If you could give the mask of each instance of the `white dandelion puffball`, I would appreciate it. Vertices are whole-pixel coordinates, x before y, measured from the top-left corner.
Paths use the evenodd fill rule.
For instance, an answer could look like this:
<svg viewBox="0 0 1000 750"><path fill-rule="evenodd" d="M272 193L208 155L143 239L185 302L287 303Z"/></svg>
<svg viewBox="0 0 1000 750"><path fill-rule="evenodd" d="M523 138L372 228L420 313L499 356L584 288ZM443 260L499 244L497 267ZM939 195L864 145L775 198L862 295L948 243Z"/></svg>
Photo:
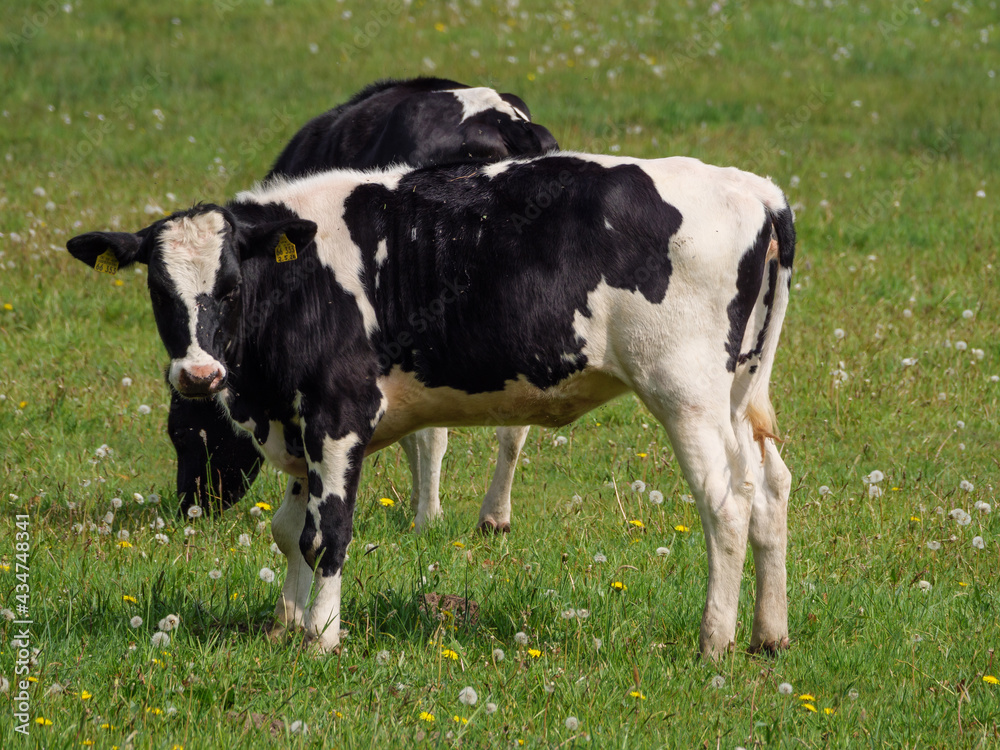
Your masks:
<svg viewBox="0 0 1000 750"><path fill-rule="evenodd" d="M967 480L962 480L960 483L960 489L961 489L967 492L972 492L974 489L974 485Z"/></svg>
<svg viewBox="0 0 1000 750"><path fill-rule="evenodd" d="M868 489L868 493L870 498L876 498L881 497L883 493L881 488L875 484L869 484Z"/></svg>
<svg viewBox="0 0 1000 750"><path fill-rule="evenodd" d="M219 569L214 569L208 572L208 576L213 580L218 580L222 577L222 573Z"/></svg>
<svg viewBox="0 0 1000 750"><path fill-rule="evenodd" d="M918 586L921 591L928 591L932 588L932 584L925 580L921 580L918 582Z"/></svg>
<svg viewBox="0 0 1000 750"><path fill-rule="evenodd" d="M259 572L259 576L262 581L269 584L275 581L275 572L267 567L263 567Z"/></svg>
<svg viewBox="0 0 1000 750"><path fill-rule="evenodd" d="M495 713L498 709L497 704L492 702L487 702L484 707L487 714L491 714Z"/></svg>
<svg viewBox="0 0 1000 750"><path fill-rule="evenodd" d="M981 550L985 548L984 538L980 536L975 536L972 540L972 544L974 548Z"/></svg>
<svg viewBox="0 0 1000 750"><path fill-rule="evenodd" d="M599 651L602 647L603 643L602 639L598 637L593 637L593 643L595 651Z"/></svg>
<svg viewBox="0 0 1000 750"><path fill-rule="evenodd" d="M839 340L843 339L846 335L843 329L839 328L835 328L833 333L835 338Z"/></svg>
<svg viewBox="0 0 1000 750"><path fill-rule="evenodd" d="M593 558L595 563L607 563L607 557L601 553L596 553Z"/></svg>
<svg viewBox="0 0 1000 750"><path fill-rule="evenodd" d="M587 609L576 609L576 617L581 620L589 618L591 612Z"/></svg>
<svg viewBox="0 0 1000 750"><path fill-rule="evenodd" d="M562 446L568 444L568 439L564 436L560 435L555 437L554 442L553 440L555 446Z"/></svg>
<svg viewBox="0 0 1000 750"><path fill-rule="evenodd" d="M151 638L151 644L153 647L166 648L170 643L170 637L167 632L157 631Z"/></svg>
<svg viewBox="0 0 1000 750"><path fill-rule="evenodd" d="M127 541L130 537L130 532L124 529L120 529L117 533L117 538L122 541Z"/></svg>
<svg viewBox="0 0 1000 750"><path fill-rule="evenodd" d="M136 615L131 618L129 622L130 626L134 629L140 628L143 623L143 617Z"/></svg>
<svg viewBox="0 0 1000 750"><path fill-rule="evenodd" d="M876 469L869 474L867 478L868 482L873 483L881 483L884 479L884 475L881 471Z"/></svg>
<svg viewBox="0 0 1000 750"><path fill-rule="evenodd" d="M144 415L148 415L152 412L151 407L145 404L141 404L137 410L139 414Z"/></svg>
<svg viewBox="0 0 1000 750"><path fill-rule="evenodd" d="M459 693L459 701L463 704L469 706L474 706L478 700L478 695L474 688L470 686L465 686Z"/></svg>
<svg viewBox="0 0 1000 750"><path fill-rule="evenodd" d="M974 506L975 509L980 511L981 513L988 514L991 512L991 506L989 503L982 501L977 501Z"/></svg>
<svg viewBox="0 0 1000 750"><path fill-rule="evenodd" d="M505 652L499 648L495 648L492 653L493 659L497 662L502 662L505 658Z"/></svg>
<svg viewBox="0 0 1000 750"><path fill-rule="evenodd" d="M249 513L252 517L259 518L262 514L262 510L259 506L254 506L250 508Z"/></svg>
<svg viewBox="0 0 1000 750"><path fill-rule="evenodd" d="M569 609L562 611L561 615L563 619L568 620L576 618L576 612L574 608L569 608Z"/></svg>
<svg viewBox="0 0 1000 750"><path fill-rule="evenodd" d="M679 497L683 503L690 504L694 504L695 500L692 495L684 494Z"/></svg>
<svg viewBox="0 0 1000 750"><path fill-rule="evenodd" d="M783 695L791 695L793 691L793 687L790 683L784 682L778 685L778 692Z"/></svg>
<svg viewBox="0 0 1000 750"><path fill-rule="evenodd" d="M652 490L649 494L649 501L655 505L659 505L663 503L664 496L661 491L656 490Z"/></svg>
<svg viewBox="0 0 1000 750"><path fill-rule="evenodd" d="M169 537L162 533L158 533L154 535L154 540L161 544L161 545L169 543Z"/></svg>
<svg viewBox="0 0 1000 750"><path fill-rule="evenodd" d="M289 726L289 732L292 734L296 734L300 733L304 735L308 732L308 725L300 720L294 720Z"/></svg>
<svg viewBox="0 0 1000 750"><path fill-rule="evenodd" d="M570 716L566 718L565 723L566 728L570 731L576 731L579 729L580 723L576 716Z"/></svg>
<svg viewBox="0 0 1000 750"><path fill-rule="evenodd" d="M179 625L180 619L176 614L169 614L159 621L158 626L159 629L164 632L168 632L174 629Z"/></svg>
<svg viewBox="0 0 1000 750"><path fill-rule="evenodd" d="M712 687L718 689L722 688L725 684L725 679L722 675L717 675L712 678L711 683Z"/></svg>
<svg viewBox="0 0 1000 750"><path fill-rule="evenodd" d="M130 387L131 386L133 382L131 378L129 377L123 377L121 381L122 386L126 387Z"/></svg>
<svg viewBox="0 0 1000 750"><path fill-rule="evenodd" d="M528 641L528 635L522 631L520 631L515 634L514 639L517 644L522 645L527 645Z"/></svg>
<svg viewBox="0 0 1000 750"><path fill-rule="evenodd" d="M245 533L239 535L238 540L239 545L244 546L251 546L251 539L249 535Z"/></svg>
<svg viewBox="0 0 1000 750"><path fill-rule="evenodd" d="M641 493L645 492L646 487L646 483L641 480L635 480L631 485L631 490L637 493Z"/></svg>
<svg viewBox="0 0 1000 750"><path fill-rule="evenodd" d="M936 551L941 549L941 543L937 541L932 540L927 542L926 547L932 551Z"/></svg>
<svg viewBox="0 0 1000 750"><path fill-rule="evenodd" d="M377 653L376 658L377 664L384 666L389 664L391 661L391 653L387 650L382 650Z"/></svg>
<svg viewBox="0 0 1000 750"><path fill-rule="evenodd" d="M112 508L117 509L115 510L122 508L123 502L121 498L116 497L111 499L110 503Z"/></svg>
<svg viewBox="0 0 1000 750"><path fill-rule="evenodd" d="M819 496L824 496L829 495L831 491L829 487L825 485L821 485L818 490Z"/></svg>
<svg viewBox="0 0 1000 750"><path fill-rule="evenodd" d="M670 553L670 549L667 547L658 547L656 550L656 555L662 557L667 557Z"/></svg>
<svg viewBox="0 0 1000 750"><path fill-rule="evenodd" d="M192 519L202 517L203 511L201 507L197 505L193 505L187 509L187 516Z"/></svg>

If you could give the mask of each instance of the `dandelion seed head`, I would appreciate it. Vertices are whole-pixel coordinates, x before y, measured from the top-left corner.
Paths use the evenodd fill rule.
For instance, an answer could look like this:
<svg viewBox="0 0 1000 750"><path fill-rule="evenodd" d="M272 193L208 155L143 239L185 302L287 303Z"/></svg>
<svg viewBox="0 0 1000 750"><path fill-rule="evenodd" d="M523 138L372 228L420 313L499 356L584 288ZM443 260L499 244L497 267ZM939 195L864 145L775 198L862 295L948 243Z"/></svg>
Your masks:
<svg viewBox="0 0 1000 750"><path fill-rule="evenodd" d="M549 694L554 693L556 687L554 683L550 682L546 682L543 687L544 691Z"/></svg>
<svg viewBox="0 0 1000 750"><path fill-rule="evenodd" d="M786 695L791 695L793 691L793 687L790 683L785 682L778 684L778 690L779 694Z"/></svg>
<svg viewBox="0 0 1000 750"><path fill-rule="evenodd" d="M601 553L596 553L593 558L595 563L607 563L607 557Z"/></svg>
<svg viewBox="0 0 1000 750"><path fill-rule="evenodd" d="M829 487L825 485L821 485L818 490L819 496L824 496L829 495L831 491Z"/></svg>
<svg viewBox="0 0 1000 750"><path fill-rule="evenodd" d="M208 576L213 580L218 580L222 577L222 573L219 569L214 569L208 572Z"/></svg>
<svg viewBox="0 0 1000 750"><path fill-rule="evenodd" d="M655 505L659 505L663 503L664 496L661 491L656 490L652 490L649 494L649 501Z"/></svg>
<svg viewBox="0 0 1000 750"><path fill-rule="evenodd" d="M718 689L722 688L725 684L725 679L722 675L717 675L712 678L711 683L712 687Z"/></svg>
<svg viewBox="0 0 1000 750"><path fill-rule="evenodd" d="M658 547L656 550L656 555L661 557L665 557L669 555L671 551L668 547Z"/></svg>
<svg viewBox="0 0 1000 750"><path fill-rule="evenodd" d="M459 693L459 701L463 704L469 706L474 706L478 700L478 696L476 690L470 686L465 686Z"/></svg>
<svg viewBox="0 0 1000 750"><path fill-rule="evenodd" d="M971 492L974 490L974 486L971 482L963 479L960 483L959 488L967 492Z"/></svg>
<svg viewBox="0 0 1000 750"><path fill-rule="evenodd" d="M846 335L844 330L840 328L836 328L833 333L834 337L839 340L842 340Z"/></svg>
<svg viewBox="0 0 1000 750"><path fill-rule="evenodd" d="M972 540L972 546L977 549L981 550L985 548L984 538L980 536L975 536Z"/></svg>
<svg viewBox="0 0 1000 750"><path fill-rule="evenodd" d="M484 707L487 714L491 714L495 713L498 709L497 704L492 702L487 702Z"/></svg>
<svg viewBox="0 0 1000 750"><path fill-rule="evenodd" d="M123 504L122 498L115 497L110 500L111 507L117 510L121 508Z"/></svg>
<svg viewBox="0 0 1000 750"><path fill-rule="evenodd" d="M238 544L242 546L247 546L247 547L251 546L251 539L249 535L245 533L239 535L238 540Z"/></svg>
<svg viewBox="0 0 1000 750"><path fill-rule="evenodd" d="M631 491L638 493L644 493L646 489L646 485L644 481L640 480L635 480L631 485Z"/></svg>
<svg viewBox="0 0 1000 750"><path fill-rule="evenodd" d="M188 508L187 512L187 516L193 519L201 517L203 515L203 511L201 507L197 505L193 505Z"/></svg>
<svg viewBox="0 0 1000 750"><path fill-rule="evenodd" d="M527 634L522 631L520 631L515 634L514 639L516 643L522 646L528 644L528 638Z"/></svg>
<svg viewBox="0 0 1000 750"><path fill-rule="evenodd" d="M918 586L921 591L928 591L932 588L932 584L925 580L921 580L918 582Z"/></svg>
<svg viewBox="0 0 1000 750"><path fill-rule="evenodd" d="M376 663L383 666L388 665L391 661L392 657L390 652L387 650L380 650L376 655Z"/></svg>
<svg viewBox="0 0 1000 750"><path fill-rule="evenodd" d="M262 581L269 584L275 581L275 572L267 567L262 567L259 572L259 576Z"/></svg>
<svg viewBox="0 0 1000 750"><path fill-rule="evenodd" d="M492 656L495 662L502 662L505 658L505 652L499 648L495 648L492 652Z"/></svg>
<svg viewBox="0 0 1000 750"><path fill-rule="evenodd" d="M567 730L574 732L579 729L580 723L576 716L570 716L566 718L565 723Z"/></svg>
<svg viewBox="0 0 1000 750"><path fill-rule="evenodd" d="M555 446L562 446L568 444L568 439L564 436L560 435L555 437L554 442L553 440Z"/></svg>
<svg viewBox="0 0 1000 750"><path fill-rule="evenodd" d="M932 551L936 551L941 549L941 543L937 541L931 540L926 543L926 547Z"/></svg>
<svg viewBox="0 0 1000 750"><path fill-rule="evenodd" d="M136 615L131 618L129 622L130 626L134 629L140 628L144 621L141 616Z"/></svg>
<svg viewBox="0 0 1000 750"><path fill-rule="evenodd" d="M568 608L570 609L563 610L561 614L562 618L566 620L574 619L576 616L576 612L574 608Z"/></svg>
<svg viewBox="0 0 1000 750"><path fill-rule="evenodd" d="M587 609L576 609L576 617L581 620L589 618L591 612Z"/></svg>
<svg viewBox="0 0 1000 750"><path fill-rule="evenodd" d="M170 643L170 637L167 632L157 631L151 638L151 644L153 647L166 648Z"/></svg>

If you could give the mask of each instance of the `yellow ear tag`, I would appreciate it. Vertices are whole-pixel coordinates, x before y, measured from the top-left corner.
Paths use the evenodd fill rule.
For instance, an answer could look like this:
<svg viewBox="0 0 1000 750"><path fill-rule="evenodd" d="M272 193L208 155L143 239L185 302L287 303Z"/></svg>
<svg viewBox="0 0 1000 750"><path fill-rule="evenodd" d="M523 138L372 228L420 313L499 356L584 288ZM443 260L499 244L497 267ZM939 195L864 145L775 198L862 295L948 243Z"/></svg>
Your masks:
<svg viewBox="0 0 1000 750"><path fill-rule="evenodd" d="M275 258L278 263L294 260L297 258L296 247L287 237L287 235L283 234L276 245L275 252Z"/></svg>
<svg viewBox="0 0 1000 750"><path fill-rule="evenodd" d="M119 262L117 258L110 249L106 249L102 254L97 257L94 267L96 271L113 275L116 274L119 267Z"/></svg>

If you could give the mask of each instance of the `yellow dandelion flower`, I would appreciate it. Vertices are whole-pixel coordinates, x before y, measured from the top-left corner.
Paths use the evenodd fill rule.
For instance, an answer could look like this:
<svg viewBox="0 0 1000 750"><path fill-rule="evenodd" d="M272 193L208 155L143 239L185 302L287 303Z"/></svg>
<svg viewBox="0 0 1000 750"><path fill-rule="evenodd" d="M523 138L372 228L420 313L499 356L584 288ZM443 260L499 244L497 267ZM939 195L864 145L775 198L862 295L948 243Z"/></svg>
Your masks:
<svg viewBox="0 0 1000 750"><path fill-rule="evenodd" d="M255 507L259 508L264 511L268 511L272 510L272 506L268 503L264 502L256 502Z"/></svg>
<svg viewBox="0 0 1000 750"><path fill-rule="evenodd" d="M173 750L184 750L184 746L179 744L175 744L172 749Z"/></svg>
<svg viewBox="0 0 1000 750"><path fill-rule="evenodd" d="M468 719L461 717L457 715L453 715L453 720L455 723L468 724Z"/></svg>
<svg viewBox="0 0 1000 750"><path fill-rule="evenodd" d="M435 720L435 716L431 713L426 711L422 711L419 715L419 719L428 723L433 723Z"/></svg>
<svg viewBox="0 0 1000 750"><path fill-rule="evenodd" d="M637 700L646 700L646 696L640 691L636 690L629 693L630 697L631 697Z"/></svg>
<svg viewBox="0 0 1000 750"><path fill-rule="evenodd" d="M5 572L9 572L10 570L10 565L4 564L0 564L0 571Z"/></svg>
<svg viewBox="0 0 1000 750"><path fill-rule="evenodd" d="M459 656L454 650L448 649L444 649L440 652L442 656L453 660L458 660Z"/></svg>
<svg viewBox="0 0 1000 750"><path fill-rule="evenodd" d="M93 746L95 741L87 739L89 740L84 740L81 744L84 746Z"/></svg>
<svg viewBox="0 0 1000 750"><path fill-rule="evenodd" d="M439 32L444 32L447 28L445 24L441 22L437 22L434 26L435 30Z"/></svg>
<svg viewBox="0 0 1000 750"><path fill-rule="evenodd" d="M111 730L116 729L116 726L112 725L109 723L101 723L100 728L108 730Z"/></svg>
<svg viewBox="0 0 1000 750"><path fill-rule="evenodd" d="M627 585L619 581L614 581L611 585L612 588L618 590L623 591L627 591Z"/></svg>
<svg viewBox="0 0 1000 750"><path fill-rule="evenodd" d="M85 690L81 691L80 696L79 696L81 700L89 700L92 696L92 694L88 691Z"/></svg>
<svg viewBox="0 0 1000 750"><path fill-rule="evenodd" d="M124 285L124 283L121 279L117 279L113 282L115 286L120 287Z"/></svg>
<svg viewBox="0 0 1000 750"><path fill-rule="evenodd" d="M153 657L152 662L153 664L158 665L162 667L165 667L165 663L163 661Z"/></svg>
<svg viewBox="0 0 1000 750"><path fill-rule="evenodd" d="M125 540L122 540L117 543L118 547L125 549L132 548L133 546L129 541Z"/></svg>
<svg viewBox="0 0 1000 750"><path fill-rule="evenodd" d="M524 740L519 738L516 743L520 746L524 746L525 745L525 741Z"/></svg>
<svg viewBox="0 0 1000 750"><path fill-rule="evenodd" d="M52 721L46 718L42 717L38 717L35 719L35 723L42 726L52 726Z"/></svg>
<svg viewBox="0 0 1000 750"><path fill-rule="evenodd" d="M527 80L532 81L536 80L536 75L533 73L529 72L527 75ZM523 742L520 743L523 744Z"/></svg>
<svg viewBox="0 0 1000 750"><path fill-rule="evenodd" d="M995 685L1000 684L1000 680L996 676L990 675L984 675L983 680L985 682L988 684Z"/></svg>
<svg viewBox="0 0 1000 750"><path fill-rule="evenodd" d="M239 592L235 592L231 595L230 599L235 601L240 595Z"/></svg>
<svg viewBox="0 0 1000 750"><path fill-rule="evenodd" d="M13 305L10 303L5 303L3 306L4 310L9 311L13 311Z"/></svg>
<svg viewBox="0 0 1000 750"><path fill-rule="evenodd" d="M815 706L813 704L809 703L803 703L802 705L804 709L815 713L817 710Z"/></svg>
<svg viewBox="0 0 1000 750"><path fill-rule="evenodd" d="M680 533L685 533L689 531L689 527L686 526L682 524L679 524L674 527L675 531L679 532Z"/></svg>
<svg viewBox="0 0 1000 750"><path fill-rule="evenodd" d="M960 582L962 581L958 582L958 585L962 587L966 587L969 585L965 582Z"/></svg>
<svg viewBox="0 0 1000 750"><path fill-rule="evenodd" d="M648 454L644 452L640 452L635 455L638 457L643 458L647 457Z"/></svg>
<svg viewBox="0 0 1000 750"><path fill-rule="evenodd" d="M154 707L147 707L145 712L155 715L159 715L163 713L162 709Z"/></svg>
<svg viewBox="0 0 1000 750"><path fill-rule="evenodd" d="M29 682L36 683L38 682L38 678L36 677L30 676L27 678Z"/></svg>
<svg viewBox="0 0 1000 750"><path fill-rule="evenodd" d="M456 541L452 543L452 546L457 547L455 548L461 549L465 547L464 543L460 541Z"/></svg>
<svg viewBox="0 0 1000 750"><path fill-rule="evenodd" d="M343 718L343 714L342 713L338 711L335 711L333 712L336 718Z"/></svg>
<svg viewBox="0 0 1000 750"><path fill-rule="evenodd" d="M380 504L385 507L390 507L394 506L395 502L392 498L384 497L379 499Z"/></svg>
<svg viewBox="0 0 1000 750"><path fill-rule="evenodd" d="M19 402L19 407L20 409L24 409L28 404L28 402L26 401L23 401Z"/></svg>
<svg viewBox="0 0 1000 750"><path fill-rule="evenodd" d="M629 523L631 525L641 529L644 528L644 523L640 520L630 520Z"/></svg>
<svg viewBox="0 0 1000 750"><path fill-rule="evenodd" d="M542 652L540 650L536 649L528 649L528 653L530 657L535 658L541 657L540 656Z"/></svg>
<svg viewBox="0 0 1000 750"><path fill-rule="evenodd" d="M913 522L920 523L921 521L920 517L915 516L911 516L909 521Z"/></svg>
<svg viewBox="0 0 1000 750"><path fill-rule="evenodd" d="M828 707L827 707L823 709L824 714L828 715L832 715L835 713L835 709Z"/></svg>
<svg viewBox="0 0 1000 750"><path fill-rule="evenodd" d="M800 701L814 701L816 700L814 696L810 694L806 693L808 694L802 694L798 696Z"/></svg>

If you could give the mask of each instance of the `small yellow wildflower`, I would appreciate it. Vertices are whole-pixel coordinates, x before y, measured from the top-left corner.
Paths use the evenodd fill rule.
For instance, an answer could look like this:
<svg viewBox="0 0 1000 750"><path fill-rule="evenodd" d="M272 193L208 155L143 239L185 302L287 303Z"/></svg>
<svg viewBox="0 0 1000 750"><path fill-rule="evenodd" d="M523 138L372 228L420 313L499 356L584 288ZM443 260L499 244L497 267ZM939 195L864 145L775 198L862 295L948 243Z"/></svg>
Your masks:
<svg viewBox="0 0 1000 750"><path fill-rule="evenodd" d="M38 682L38 678L36 677L30 676L27 678L29 682L36 683Z"/></svg>
<svg viewBox="0 0 1000 750"><path fill-rule="evenodd" d="M528 653L530 657L535 658L536 658L540 657L541 653L541 651L537 649L528 649Z"/></svg>
<svg viewBox="0 0 1000 750"><path fill-rule="evenodd" d="M173 750L184 750L184 746L179 744L175 744L172 749Z"/></svg>
<svg viewBox="0 0 1000 750"><path fill-rule="evenodd" d="M4 310L9 311L13 311L13 305L10 303L5 303L3 306Z"/></svg>
<svg viewBox="0 0 1000 750"><path fill-rule="evenodd" d="M965 582L960 582L962 581L958 582L958 585L962 587L966 587L969 585Z"/></svg>
<svg viewBox="0 0 1000 750"><path fill-rule="evenodd" d="M446 658L454 660L458 660L459 656L454 650L448 649L443 649L440 654Z"/></svg>
<svg viewBox="0 0 1000 750"><path fill-rule="evenodd" d="M456 541L452 543L453 546L459 549L461 549L465 547L464 543L460 541Z"/></svg>
<svg viewBox="0 0 1000 750"><path fill-rule="evenodd" d="M685 533L691 530L686 526L682 524L679 524L674 527L675 531L682 533Z"/></svg>
<svg viewBox="0 0 1000 750"><path fill-rule="evenodd" d="M445 32L447 28L445 24L441 22L437 22L434 26L435 30L439 32Z"/></svg>
<svg viewBox="0 0 1000 750"><path fill-rule="evenodd" d="M807 694L802 694L798 696L800 701L815 701L815 697L813 695L806 693Z"/></svg>
<svg viewBox="0 0 1000 750"><path fill-rule="evenodd" d="M920 517L915 516L911 516L909 521L913 522L920 523L921 521Z"/></svg>
<svg viewBox="0 0 1000 750"><path fill-rule="evenodd" d="M536 80L536 75L533 73L529 72L527 75L527 80L532 81ZM523 741L519 741L522 743L523 745Z"/></svg>
<svg viewBox="0 0 1000 750"><path fill-rule="evenodd" d="M647 453L644 452L640 452L636 454L637 456L638 457L643 458L647 457Z"/></svg>
<svg viewBox="0 0 1000 750"><path fill-rule="evenodd" d="M125 540L122 540L117 543L118 547L125 549L132 548L133 546L129 541Z"/></svg>
<svg viewBox="0 0 1000 750"><path fill-rule="evenodd" d="M79 696L81 700L88 700L92 697L91 693L85 690L81 691L80 696Z"/></svg>
<svg viewBox="0 0 1000 750"><path fill-rule="evenodd" d="M156 715L159 715L163 713L162 709L154 707L147 707L146 712L149 713Z"/></svg>
<svg viewBox="0 0 1000 750"><path fill-rule="evenodd" d="M629 524L641 529L644 528L644 523L640 520L631 520L630 519Z"/></svg>
<svg viewBox="0 0 1000 750"><path fill-rule="evenodd" d="M457 715L453 715L453 720L455 723L468 724L468 719L461 717Z"/></svg>
<svg viewBox="0 0 1000 750"><path fill-rule="evenodd" d="M612 588L618 590L623 591L627 591L627 585L619 581L614 581L611 585Z"/></svg>
<svg viewBox="0 0 1000 750"><path fill-rule="evenodd" d="M525 745L525 741L523 739L519 739L518 738L517 743L519 746L523 746Z"/></svg>
<svg viewBox="0 0 1000 750"><path fill-rule="evenodd" d="M20 409L24 409L28 404L28 402L26 401L23 401L19 402L19 407Z"/></svg>
<svg viewBox="0 0 1000 750"><path fill-rule="evenodd" d="M803 703L802 705L804 709L806 709L810 711L811 712L816 712L817 710L815 706L813 704L809 703Z"/></svg>
<svg viewBox="0 0 1000 750"><path fill-rule="evenodd" d="M639 700L646 700L646 696L640 691L636 690L629 693L630 697Z"/></svg>
<svg viewBox="0 0 1000 750"><path fill-rule="evenodd" d="M115 286L120 287L124 285L124 283L121 279L117 279L113 282Z"/></svg>
<svg viewBox="0 0 1000 750"><path fill-rule="evenodd" d="M157 658L153 658L152 661L153 664L163 667L165 667L165 663Z"/></svg>
<svg viewBox="0 0 1000 750"><path fill-rule="evenodd" d="M395 502L392 498L384 497L379 499L380 504L385 507L390 507L394 506Z"/></svg>
<svg viewBox="0 0 1000 750"><path fill-rule="evenodd" d="M4 564L0 564L0 572L9 572L10 570L10 565Z"/></svg>
<svg viewBox="0 0 1000 750"><path fill-rule="evenodd" d="M334 711L333 714L334 712L335 717L339 719L344 717L342 713L338 711Z"/></svg>
<svg viewBox="0 0 1000 750"><path fill-rule="evenodd" d="M1000 684L1000 680L996 676L990 675L984 675L983 680L985 682L988 684L995 685Z"/></svg>
<svg viewBox="0 0 1000 750"><path fill-rule="evenodd" d="M835 709L828 707L827 707L823 709L824 714L828 715L832 715L835 713Z"/></svg>
<svg viewBox="0 0 1000 750"><path fill-rule="evenodd" d="M435 720L435 716L431 713L426 711L422 711L419 715L419 719L432 724Z"/></svg>
<svg viewBox="0 0 1000 750"><path fill-rule="evenodd" d="M112 730L117 728L115 726L110 724L111 723L101 723L100 728L108 730Z"/></svg>
<svg viewBox="0 0 1000 750"><path fill-rule="evenodd" d="M272 506L268 503L264 502L256 502L255 507L259 508L264 511L268 511L272 510Z"/></svg>
<svg viewBox="0 0 1000 750"><path fill-rule="evenodd" d="M235 592L231 595L230 599L235 601L240 595L239 592Z"/></svg>
<svg viewBox="0 0 1000 750"><path fill-rule="evenodd" d="M84 740L81 744L88 747L94 745L94 741L87 739L89 740Z"/></svg>
<svg viewBox="0 0 1000 750"><path fill-rule="evenodd" d="M43 717L38 717L35 719L35 723L42 726L52 726L52 721Z"/></svg>

